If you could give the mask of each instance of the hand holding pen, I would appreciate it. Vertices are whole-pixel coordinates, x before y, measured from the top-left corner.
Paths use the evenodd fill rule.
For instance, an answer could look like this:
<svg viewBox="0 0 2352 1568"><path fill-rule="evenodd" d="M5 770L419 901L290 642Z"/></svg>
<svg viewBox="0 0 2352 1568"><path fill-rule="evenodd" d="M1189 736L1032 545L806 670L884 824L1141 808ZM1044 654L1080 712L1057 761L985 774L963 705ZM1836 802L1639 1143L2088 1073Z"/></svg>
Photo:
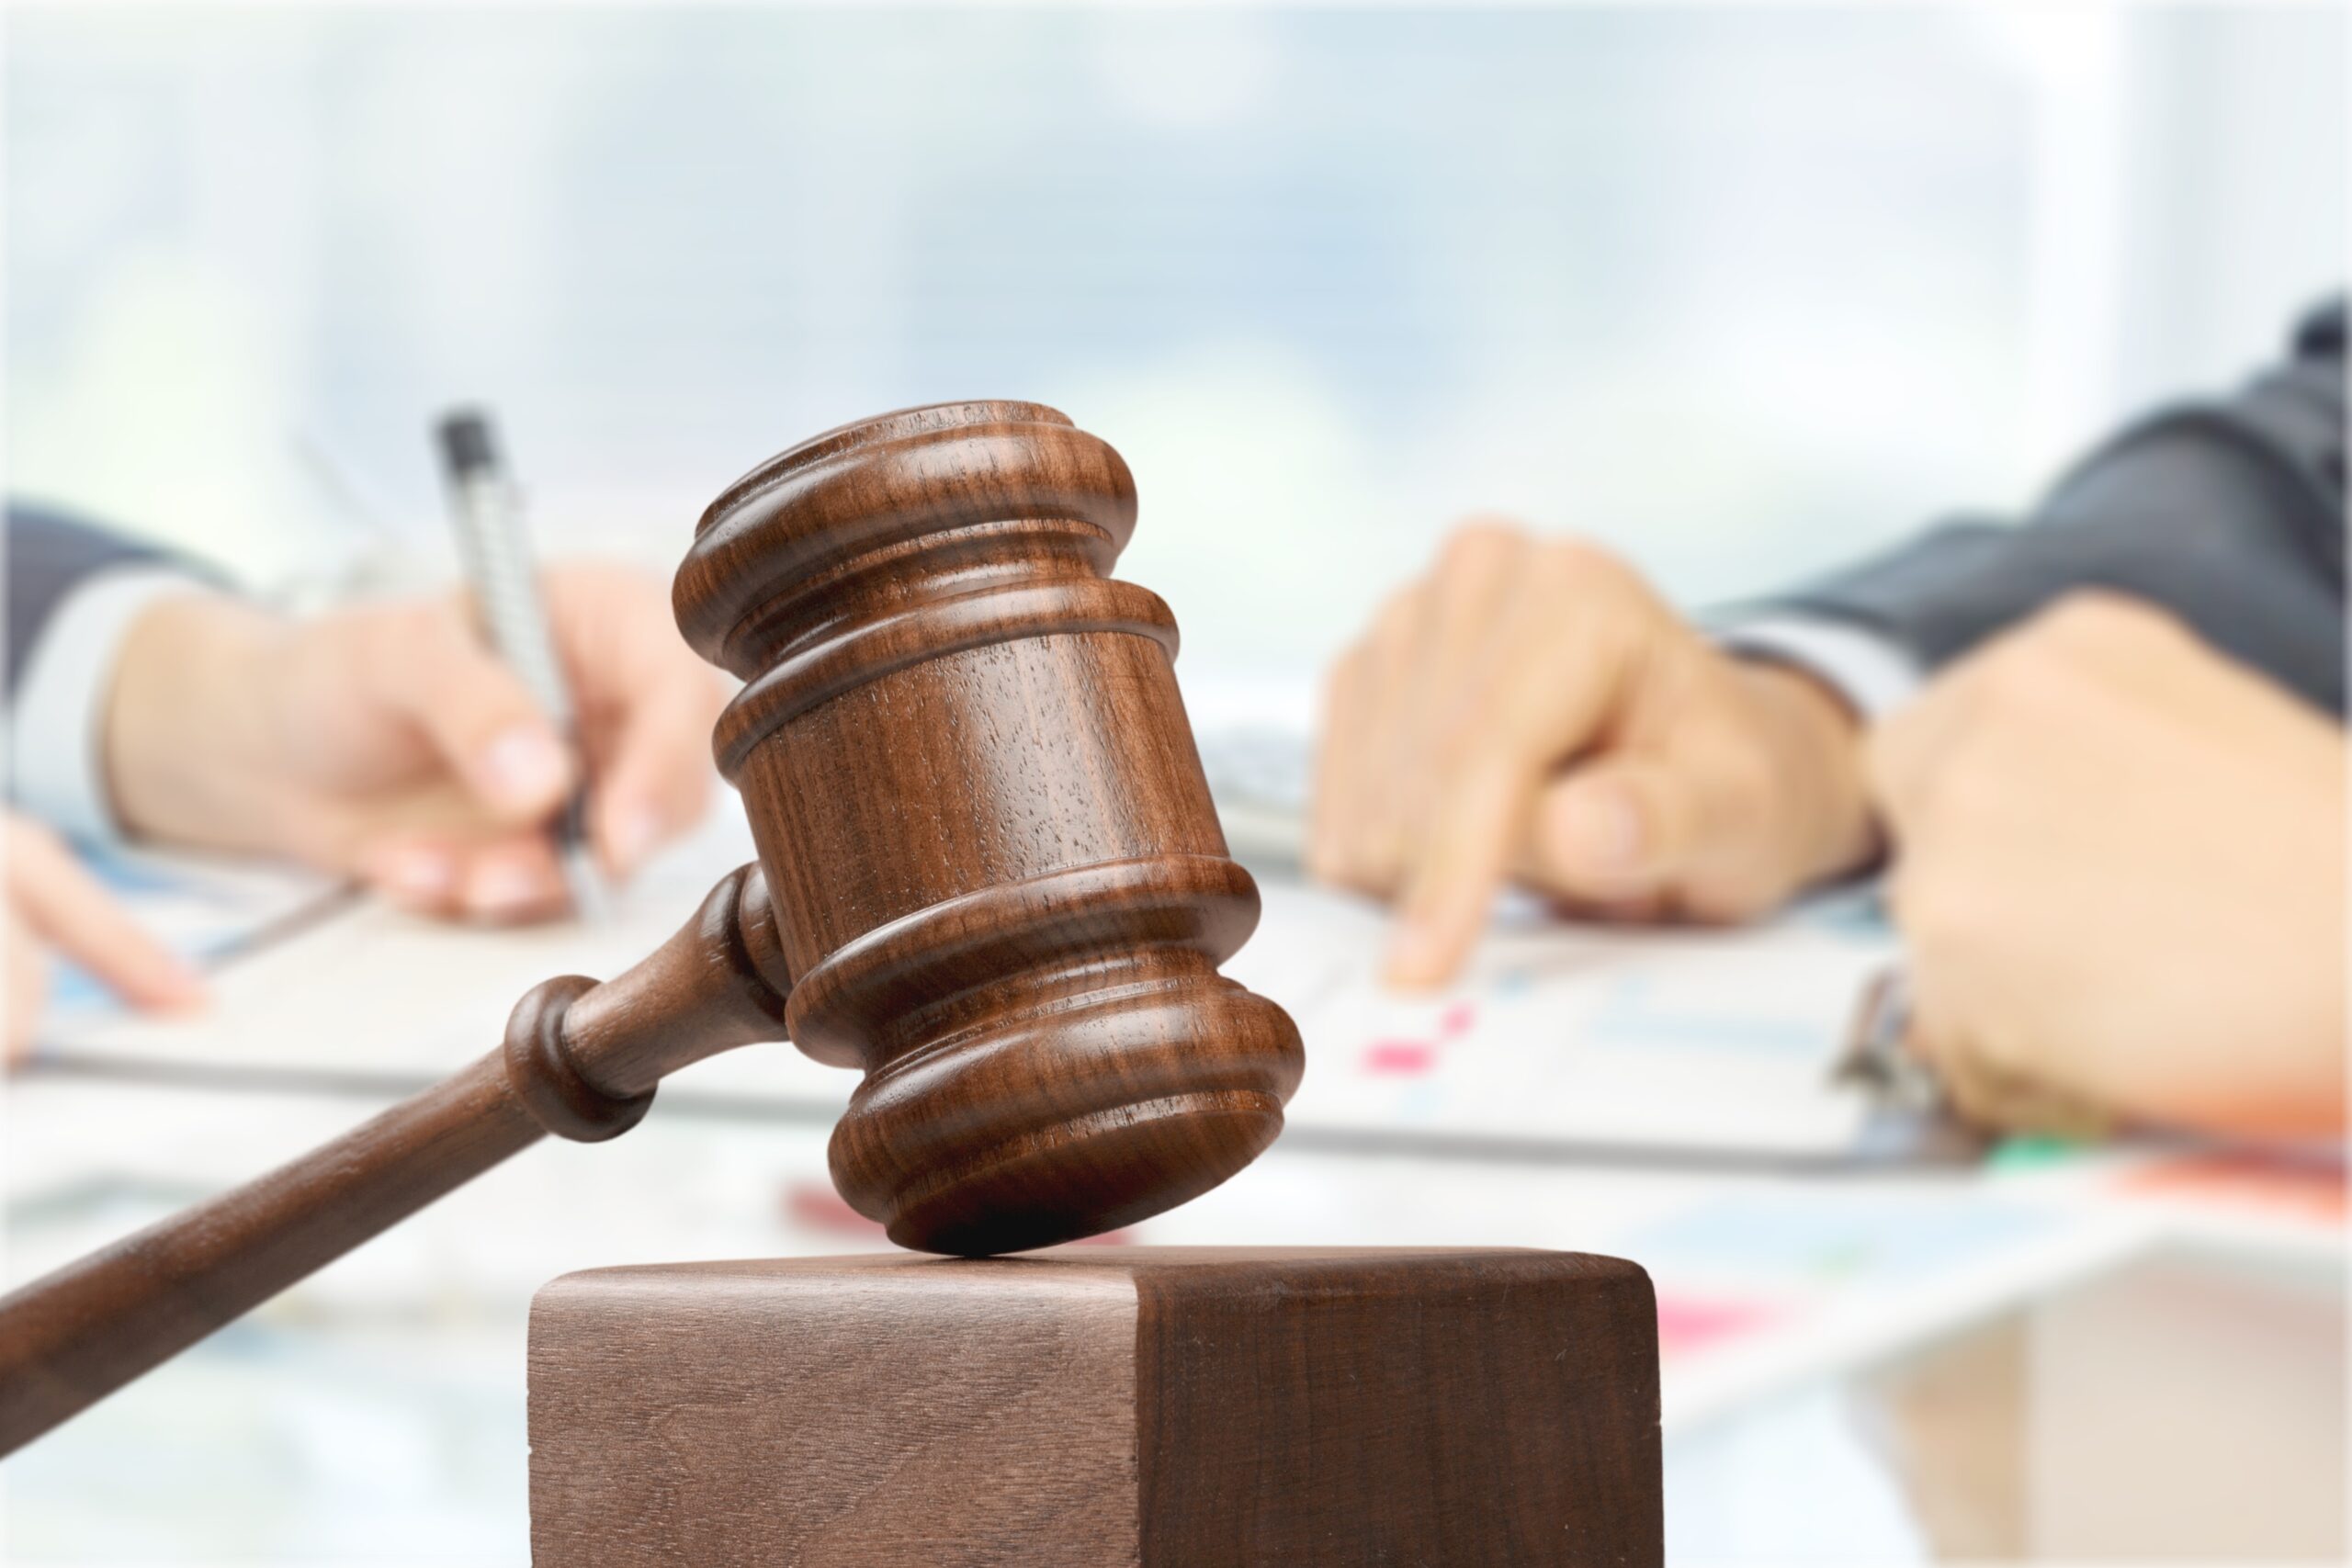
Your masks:
<svg viewBox="0 0 2352 1568"><path fill-rule="evenodd" d="M481 631L564 744L577 756L580 735L571 686L556 647L515 490L505 469L486 413L463 410L445 417L437 431L457 541ZM586 919L600 917L605 904L603 884L589 849L586 777L575 773L551 832L575 912Z"/></svg>
<svg viewBox="0 0 2352 1568"><path fill-rule="evenodd" d="M571 677L580 721L576 752L477 628L468 595L457 592L363 604L288 619L225 593L196 588L150 608L125 640L105 722L108 795L124 832L157 843L289 859L368 883L418 912L496 922L545 918L569 900L548 827L583 776L592 782L586 839L605 874L624 877L701 817L712 790L707 733L724 698L710 672L678 638L662 579L615 564L560 563L542 572L551 638Z"/></svg>
<svg viewBox="0 0 2352 1568"><path fill-rule="evenodd" d="M471 693L450 693L452 702L497 701L517 716L493 746L490 765L529 823L546 823L541 844L517 835L459 888L443 856L413 848L391 878L396 893L435 908L455 892L466 912L528 918L556 907L554 868L575 912L593 918L603 908L605 877L628 874L653 846L700 815L709 786L704 736L717 708L717 688L674 632L662 583L649 574L613 566L580 565L543 571L530 549L517 498L485 414L463 411L445 418L437 430L459 551L467 571L475 626L499 668L476 664Z"/></svg>

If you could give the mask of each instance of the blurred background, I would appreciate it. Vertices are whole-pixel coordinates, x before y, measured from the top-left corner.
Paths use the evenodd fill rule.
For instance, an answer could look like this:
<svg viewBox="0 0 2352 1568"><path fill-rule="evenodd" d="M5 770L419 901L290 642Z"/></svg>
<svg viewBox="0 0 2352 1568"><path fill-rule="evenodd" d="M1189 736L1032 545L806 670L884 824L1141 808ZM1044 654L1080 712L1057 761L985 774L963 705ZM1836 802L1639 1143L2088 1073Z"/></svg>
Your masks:
<svg viewBox="0 0 2352 1568"><path fill-rule="evenodd" d="M1458 514L1488 507L1609 539L1694 604L1766 590L1958 505L2012 507L2120 415L2173 391L2227 381L2278 344L2290 315L2344 274L2346 21L2341 6L1304 9L104 7L23 9L12 17L6 80L9 485L200 548L264 581L320 572L389 531L424 553L447 549L425 424L449 402L481 399L500 413L545 547L621 548L669 565L704 502L738 472L803 434L882 408L973 395L1048 400L1118 446L1138 474L1145 513L1125 571L1168 597L1185 629L1187 682L1306 680Z"/></svg>
<svg viewBox="0 0 2352 1568"><path fill-rule="evenodd" d="M1694 607L1762 592L1962 508L2001 513L2133 410L2243 375L2346 273L2347 14L2342 6L1126 8L12 6L5 64L6 485L223 561L261 592L313 603L369 579L455 570L430 424L453 403L494 410L545 555L614 551L668 573L705 502L761 457L824 427L895 406L975 395L1049 401L1120 448L1138 476L1143 518L1122 570L1166 597L1185 630L1179 672L1200 725L1306 729L1318 671L1459 516L1487 508L1608 540ZM1623 1252L1660 1280L1669 1548L1676 1560L2341 1556L2345 1544L2345 1174L2228 1156L2165 1163L2009 1146L1986 1169L1826 1182L1753 1173L1408 1156L1333 1134L1354 1115L1410 1126L1428 1086L1323 1105L1241 1180L1144 1227L1151 1242L1501 1242ZM845 1082L778 1050L664 1093L665 1112L612 1148L546 1147L465 1190L8 1462L0 1553L16 1562L514 1562L525 1560L524 1330L530 1292L573 1267L880 1246L826 1181L823 1135ZM632 960L748 850L733 804L607 925L456 935L374 908L238 964L209 1024L84 1020L5 1094L8 1268L18 1280L289 1155L481 1051L523 984ZM1459 1098L1546 1109L1530 1062L1571 1037L1649 1062L1701 1043L1807 1077L1783 1102L1722 1077L1756 1120L1818 1107L1814 1059L1891 940L1865 909L1832 909L1746 946L1588 949L1591 1010L1543 1013L1522 971L1414 1012L1371 997L1379 918L1266 875L1268 921L1234 972L1299 1012L1317 995L1309 1054L1491 1038L1520 1077ZM1526 935L1530 967L1588 937Z"/></svg>

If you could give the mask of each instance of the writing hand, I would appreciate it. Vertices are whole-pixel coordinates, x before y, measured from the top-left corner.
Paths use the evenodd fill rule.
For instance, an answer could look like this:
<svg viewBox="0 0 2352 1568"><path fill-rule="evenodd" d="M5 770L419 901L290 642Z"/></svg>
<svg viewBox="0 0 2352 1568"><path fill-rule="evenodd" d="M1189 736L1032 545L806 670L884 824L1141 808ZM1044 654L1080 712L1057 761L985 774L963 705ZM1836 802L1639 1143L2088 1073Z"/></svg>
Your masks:
<svg viewBox="0 0 2352 1568"><path fill-rule="evenodd" d="M605 871L621 877L703 814L712 784L707 738L723 699L714 674L681 641L660 580L620 566L579 562L549 569L544 581L551 626L579 710L581 756L575 757L481 637L461 595L364 606L290 624L232 601L195 595L157 604L133 629L123 652L105 728L107 773L118 811L129 830L162 841L278 855L368 880L418 910L492 919L532 919L563 907L565 888L546 828L585 764L592 779L590 833Z"/></svg>

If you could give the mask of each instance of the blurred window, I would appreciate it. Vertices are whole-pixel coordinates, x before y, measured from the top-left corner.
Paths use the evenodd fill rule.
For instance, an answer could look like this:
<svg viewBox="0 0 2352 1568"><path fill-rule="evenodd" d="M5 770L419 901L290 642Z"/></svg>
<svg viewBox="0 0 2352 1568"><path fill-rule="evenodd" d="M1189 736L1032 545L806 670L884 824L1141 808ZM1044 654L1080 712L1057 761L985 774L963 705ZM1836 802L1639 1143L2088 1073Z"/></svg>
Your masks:
<svg viewBox="0 0 2352 1568"><path fill-rule="evenodd" d="M682 9L139 10L109 6L13 17L6 66L8 383L13 482L279 573L349 542L358 509L439 547L425 421L459 398L496 404L548 537L673 557L703 501L767 451L841 419L920 400L997 394L1051 400L1121 446L1139 475L1146 510L1128 569L1175 604L1193 671L1311 670L1462 511L1494 506L1615 541L1690 601L1754 592L1902 533L1941 506L2018 503L2061 455L2155 387L2227 372L2267 351L2290 307L2342 271L2344 17L2334 9L2015 14L1934 8L1072 11Z"/></svg>

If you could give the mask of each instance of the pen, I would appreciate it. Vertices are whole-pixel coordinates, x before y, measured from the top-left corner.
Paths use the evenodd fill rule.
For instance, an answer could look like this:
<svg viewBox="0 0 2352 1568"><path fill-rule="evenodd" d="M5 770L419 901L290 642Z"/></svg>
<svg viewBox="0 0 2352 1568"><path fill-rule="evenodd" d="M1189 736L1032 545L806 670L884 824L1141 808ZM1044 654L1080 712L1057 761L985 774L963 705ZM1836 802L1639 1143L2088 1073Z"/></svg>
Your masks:
<svg viewBox="0 0 2352 1568"><path fill-rule="evenodd" d="M1939 1114L1950 1107L1943 1087L1931 1069L1905 1047L1912 1013L1908 974L1898 963L1879 970L1867 983L1850 1021L1844 1050L1832 1076L1838 1081L1858 1084L1893 1109L1922 1115Z"/></svg>
<svg viewBox="0 0 2352 1568"><path fill-rule="evenodd" d="M515 491L501 459L488 414L481 410L454 410L441 420L436 430L458 547L487 637L556 728L578 750L577 716L555 648ZM555 839L576 910L584 919L598 919L605 906L605 892L589 851L584 773L555 824Z"/></svg>

